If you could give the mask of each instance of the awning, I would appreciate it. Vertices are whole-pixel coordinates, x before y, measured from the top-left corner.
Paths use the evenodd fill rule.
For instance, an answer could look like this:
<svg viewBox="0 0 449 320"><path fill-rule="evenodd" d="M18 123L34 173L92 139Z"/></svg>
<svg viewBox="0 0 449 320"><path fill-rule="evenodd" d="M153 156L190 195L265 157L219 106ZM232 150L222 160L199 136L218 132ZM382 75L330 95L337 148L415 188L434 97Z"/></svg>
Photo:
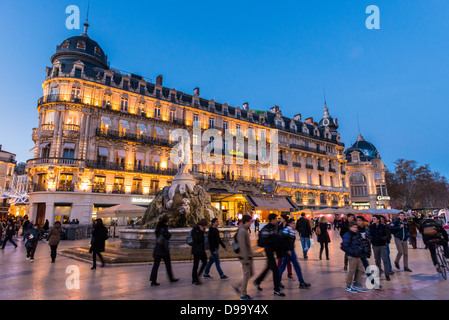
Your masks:
<svg viewBox="0 0 449 320"><path fill-rule="evenodd" d="M138 125L137 125L139 129L140 132L146 132L146 126L144 124L138 123Z"/></svg>
<svg viewBox="0 0 449 320"><path fill-rule="evenodd" d="M136 152L135 154L136 156L136 160L140 161L144 161L144 154L140 152Z"/></svg>
<svg viewBox="0 0 449 320"><path fill-rule="evenodd" d="M75 149L75 143L65 143L64 145L64 149Z"/></svg>
<svg viewBox="0 0 449 320"><path fill-rule="evenodd" d="M265 197L245 195L245 198L254 209L252 210L270 211L293 212L299 211L299 209L289 197Z"/></svg>
<svg viewBox="0 0 449 320"><path fill-rule="evenodd" d="M44 148L48 145L50 144L47 142L46 142L41 144L40 143L39 148Z"/></svg>
<svg viewBox="0 0 449 320"><path fill-rule="evenodd" d="M130 128L129 124L128 122L124 120L120 120L120 123L123 129L129 130Z"/></svg>
<svg viewBox="0 0 449 320"><path fill-rule="evenodd" d="M126 158L126 154L125 150L119 149L118 148L117 153L118 157L121 158Z"/></svg>
<svg viewBox="0 0 449 320"><path fill-rule="evenodd" d="M140 217L144 216L146 209L146 208L139 206L128 204L122 204L101 210L97 212L97 217L100 218L112 217L116 218L121 217Z"/></svg>
<svg viewBox="0 0 449 320"><path fill-rule="evenodd" d="M108 148L106 147L99 147L99 156L106 157L110 156L109 155Z"/></svg>
<svg viewBox="0 0 449 320"><path fill-rule="evenodd" d="M153 161L156 162L161 162L160 156L158 155L153 155Z"/></svg>
<svg viewBox="0 0 449 320"><path fill-rule="evenodd" d="M163 135L163 132L161 128L159 127L155 127L156 133L158 135Z"/></svg>
<svg viewBox="0 0 449 320"><path fill-rule="evenodd" d="M112 126L112 122L110 118L103 116L102 115L102 119L101 117L103 125L105 125Z"/></svg>

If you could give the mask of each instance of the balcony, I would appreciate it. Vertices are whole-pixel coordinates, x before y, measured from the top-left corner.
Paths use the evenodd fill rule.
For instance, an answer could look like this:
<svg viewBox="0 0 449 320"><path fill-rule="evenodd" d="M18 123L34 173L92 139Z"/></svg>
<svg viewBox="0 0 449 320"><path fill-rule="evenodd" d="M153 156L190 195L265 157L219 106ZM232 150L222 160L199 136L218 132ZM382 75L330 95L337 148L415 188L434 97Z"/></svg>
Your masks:
<svg viewBox="0 0 449 320"><path fill-rule="evenodd" d="M125 190L124 186L114 186L113 190L112 191L113 194L125 194Z"/></svg>
<svg viewBox="0 0 449 320"><path fill-rule="evenodd" d="M318 167L317 167L319 171L325 171L325 168L322 166L318 165Z"/></svg>
<svg viewBox="0 0 449 320"><path fill-rule="evenodd" d="M293 167L301 168L301 163L297 162L293 162Z"/></svg>
<svg viewBox="0 0 449 320"><path fill-rule="evenodd" d="M43 137L43 138L52 136L54 132L54 128L55 128L54 124L42 124L41 127L41 137Z"/></svg>
<svg viewBox="0 0 449 320"><path fill-rule="evenodd" d="M290 144L290 148L301 150L305 151L319 154L326 155L326 151L319 150L312 148L295 144Z"/></svg>
<svg viewBox="0 0 449 320"><path fill-rule="evenodd" d="M64 124L63 127L63 134L65 137L72 138L77 138L79 135L80 128L78 125L72 124Z"/></svg>
<svg viewBox="0 0 449 320"><path fill-rule="evenodd" d="M288 166L288 162L285 160L278 160L278 164L281 165Z"/></svg>
<svg viewBox="0 0 449 320"><path fill-rule="evenodd" d="M135 188L137 189L132 189L131 194L138 195L143 195L143 193L142 188Z"/></svg>
<svg viewBox="0 0 449 320"><path fill-rule="evenodd" d="M38 138L38 128L33 128L32 131L32 139L34 143L35 141L35 144Z"/></svg>
<svg viewBox="0 0 449 320"><path fill-rule="evenodd" d="M96 160L86 160L85 163L86 167L96 169L110 170L117 171L135 172L142 173L155 174L173 176L178 172L174 169L163 169L159 167L151 166L131 166L119 164L112 162L100 162Z"/></svg>
<svg viewBox="0 0 449 320"><path fill-rule="evenodd" d="M73 183L61 183L63 184L59 184L56 190L57 191L61 191L72 192L74 191L74 187Z"/></svg>
<svg viewBox="0 0 449 320"><path fill-rule="evenodd" d="M55 165L70 166L74 166L78 167L82 166L83 162L84 161L79 159L59 158L34 158L36 159L31 159L27 161L27 167L31 166L44 165Z"/></svg>
<svg viewBox="0 0 449 320"><path fill-rule="evenodd" d="M30 184L30 190L32 190L34 192L47 191L47 184Z"/></svg>
<svg viewBox="0 0 449 320"><path fill-rule="evenodd" d="M172 148L179 142L175 141L173 142L166 139L158 138L153 138L146 136L141 135L139 138L136 134L125 132L127 133L120 133L119 131L109 130L103 130L100 128L96 128L96 136L106 138L118 140L122 140L136 142L149 145L154 145L158 146Z"/></svg>
<svg viewBox="0 0 449 320"><path fill-rule="evenodd" d="M95 193L106 193L106 190L104 186L103 187L95 186L92 188L92 192Z"/></svg>
<svg viewBox="0 0 449 320"><path fill-rule="evenodd" d="M306 169L310 169L313 170L314 168L314 166L310 164L306 164Z"/></svg>
<svg viewBox="0 0 449 320"><path fill-rule="evenodd" d="M336 173L336 170L332 168L328 168L330 169L327 171L334 173Z"/></svg>
<svg viewBox="0 0 449 320"><path fill-rule="evenodd" d="M346 171L342 169L341 172L342 175L345 175L346 173Z"/></svg>

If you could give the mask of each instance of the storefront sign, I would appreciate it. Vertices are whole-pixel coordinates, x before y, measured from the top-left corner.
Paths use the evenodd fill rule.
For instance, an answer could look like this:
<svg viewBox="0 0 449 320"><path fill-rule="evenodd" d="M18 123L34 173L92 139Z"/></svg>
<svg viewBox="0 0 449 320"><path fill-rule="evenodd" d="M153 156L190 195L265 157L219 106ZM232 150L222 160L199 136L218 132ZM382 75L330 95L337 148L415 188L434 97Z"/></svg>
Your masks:
<svg viewBox="0 0 449 320"><path fill-rule="evenodd" d="M154 199L146 198L132 198L131 202L134 203L151 203L153 200Z"/></svg>
<svg viewBox="0 0 449 320"><path fill-rule="evenodd" d="M390 197L388 196L379 196L378 195L377 200L381 201L382 200L386 200L386 201L390 200Z"/></svg>

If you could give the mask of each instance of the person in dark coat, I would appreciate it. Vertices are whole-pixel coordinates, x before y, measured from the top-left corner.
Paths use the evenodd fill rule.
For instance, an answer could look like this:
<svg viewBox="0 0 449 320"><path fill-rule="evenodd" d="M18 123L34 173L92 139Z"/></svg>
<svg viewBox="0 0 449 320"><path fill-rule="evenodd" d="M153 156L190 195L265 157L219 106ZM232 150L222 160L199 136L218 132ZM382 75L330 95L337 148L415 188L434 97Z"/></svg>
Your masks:
<svg viewBox="0 0 449 320"><path fill-rule="evenodd" d="M371 242L374 254L376 266L381 270L381 260L383 261L384 267L384 271L387 281L390 281L390 271L388 263L388 259L386 245L386 241L388 237L387 227L380 223L380 216L373 216L372 223L369 228L371 237Z"/></svg>
<svg viewBox="0 0 449 320"><path fill-rule="evenodd" d="M26 258L30 260L30 262L34 262L34 255L38 244L40 231L39 230L39 225L37 224L32 226L34 227L33 228L28 230L25 235L27 240L25 244L25 245L27 252Z"/></svg>
<svg viewBox="0 0 449 320"><path fill-rule="evenodd" d="M323 216L319 221L319 224L315 227L320 229L320 233L321 234L317 235L317 240L320 244L320 255L319 257L321 261L322 259L322 253L325 248L326 258L328 261L329 259L329 254L328 243L330 243L331 242L330 237L328 233L328 223L327 218Z"/></svg>
<svg viewBox="0 0 449 320"><path fill-rule="evenodd" d="M342 240L341 249L347 254L349 262L349 270L346 279L346 291L353 293L362 292L367 292L362 286L362 277L365 271L361 257L362 255L362 250L361 237L358 232L358 227L357 222L353 221L348 223L348 231L343 235ZM356 283L353 285L354 281Z"/></svg>
<svg viewBox="0 0 449 320"><path fill-rule="evenodd" d="M95 224L92 232L92 236L90 252L92 253L93 263L92 270L96 269L96 256L98 255L102 263L102 267L104 267L105 263L101 253L105 251L105 242L108 237L108 231L106 227L105 227L101 218L95 219Z"/></svg>
<svg viewBox="0 0 449 320"><path fill-rule="evenodd" d="M340 235L343 239L343 235L347 232L349 231L349 223L354 222L355 220L355 215L350 213L348 215L347 213L346 219L342 220L341 225ZM346 252L345 251L344 262L344 270L347 271L348 269L348 256Z"/></svg>
<svg viewBox="0 0 449 320"><path fill-rule="evenodd" d="M60 238L62 230L62 225L60 221L56 221L50 231L46 239L48 242L51 249L51 262L54 263L56 258L57 252L57 247L60 241Z"/></svg>
<svg viewBox="0 0 449 320"><path fill-rule="evenodd" d="M156 286L161 285L157 281L157 275L159 266L161 260L163 260L166 268L168 277L171 282L177 282L179 279L174 278L171 265L169 245L169 241L171 237L171 234L168 230L168 221L167 217L162 217L157 224L155 229L156 243L153 253L154 262L150 277L151 286Z"/></svg>
<svg viewBox="0 0 449 320"><path fill-rule="evenodd" d="M194 260L192 271L192 284L196 285L200 285L199 277L200 277L206 266L207 260L207 256L204 243L205 241L205 237L204 232L207 225L206 219L202 219L192 228L192 237L193 241L192 248L192 252ZM202 264L199 271L198 270L200 260Z"/></svg>
<svg viewBox="0 0 449 320"><path fill-rule="evenodd" d="M220 237L218 227L220 221L216 218L212 218L211 225L207 234L208 240L209 242L210 258L206 266L204 273L204 278L212 278L209 274L211 268L213 263L215 263L218 272L221 280L223 280L228 278L224 273L221 268L220 263L219 254L218 250L220 245L226 250L226 246L223 242Z"/></svg>
<svg viewBox="0 0 449 320"><path fill-rule="evenodd" d="M287 221L289 220L289 216L287 215L281 215L281 220L278 224L277 229L278 236L280 240L282 237L282 233L283 229L287 227ZM283 257L285 253L286 254L288 250L283 246L282 241L280 241L280 245L283 249L282 256L278 256L278 263L277 265L278 269L279 269L283 261ZM287 267L287 275L289 280L293 280L292 266L292 262L288 262Z"/></svg>
<svg viewBox="0 0 449 320"><path fill-rule="evenodd" d="M45 232L49 230L49 222L47 218L44 224L43 231Z"/></svg>
<svg viewBox="0 0 449 320"><path fill-rule="evenodd" d="M15 235L16 231L14 225L10 222L8 222L6 227L6 231L5 238L3 242L3 244L1 248L2 250L4 249L7 242L8 241L9 241L13 244L15 248L17 248L17 244L13 241L13 236Z"/></svg>
<svg viewBox="0 0 449 320"><path fill-rule="evenodd" d="M301 218L297 221L296 225L296 229L300 235L300 239L303 250L303 255L304 259L308 259L307 253L311 246L310 240L312 236L312 229L310 223L310 222L305 216L305 212L301 213Z"/></svg>

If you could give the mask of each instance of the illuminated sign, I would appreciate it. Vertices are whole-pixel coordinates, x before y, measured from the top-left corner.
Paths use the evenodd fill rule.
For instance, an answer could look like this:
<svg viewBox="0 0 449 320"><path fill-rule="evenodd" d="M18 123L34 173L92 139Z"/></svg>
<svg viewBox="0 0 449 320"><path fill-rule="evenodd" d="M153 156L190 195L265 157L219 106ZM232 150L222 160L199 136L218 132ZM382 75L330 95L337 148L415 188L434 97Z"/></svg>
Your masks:
<svg viewBox="0 0 449 320"><path fill-rule="evenodd" d="M244 153L240 151L239 152L234 150L230 150L229 153L229 154L238 156L243 157L244 155Z"/></svg>
<svg viewBox="0 0 449 320"><path fill-rule="evenodd" d="M379 196L378 195L377 200L381 201L382 200L390 200L390 197L388 196Z"/></svg>
<svg viewBox="0 0 449 320"><path fill-rule="evenodd" d="M151 198L132 198L131 202L134 203L150 203L154 200Z"/></svg>

